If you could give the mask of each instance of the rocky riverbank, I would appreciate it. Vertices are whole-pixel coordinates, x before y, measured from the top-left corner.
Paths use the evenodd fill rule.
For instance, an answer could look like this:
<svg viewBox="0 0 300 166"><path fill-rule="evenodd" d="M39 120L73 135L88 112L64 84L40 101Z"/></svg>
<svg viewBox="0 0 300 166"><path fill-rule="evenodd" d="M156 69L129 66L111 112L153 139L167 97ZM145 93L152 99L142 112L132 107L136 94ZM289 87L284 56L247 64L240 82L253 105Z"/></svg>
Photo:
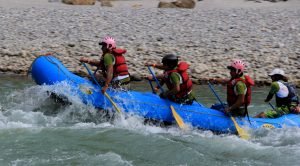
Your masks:
<svg viewBox="0 0 300 166"><path fill-rule="evenodd" d="M116 38L118 46L128 49L126 55L131 73L137 75L149 74L147 69L142 65L146 62L159 62L165 53L174 53L190 63L193 82L199 83L203 80L214 77L228 77L228 72L226 68L232 58L237 58L245 60L249 66L247 72L259 83L266 83L271 82L266 74L276 67L284 68L290 80L300 85L300 1L293 1L273 3L269 2L257 3L251 1L235 0L224 2L227 0L214 0L197 2L196 8L191 10L185 9L158 9L151 3L158 3L158 1L136 1L118 2L111 8L101 7L98 2L93 6L77 6L65 5L58 2L52 3L45 1L30 0L25 2L18 0L5 1L0 0L0 71L21 74L25 74L34 58L47 52L54 52L59 53L58 57L73 72L83 74L87 71L79 64L79 57L92 55L101 51L98 45L99 40L106 35L110 35ZM130 7L130 3L142 4L137 7Z"/></svg>

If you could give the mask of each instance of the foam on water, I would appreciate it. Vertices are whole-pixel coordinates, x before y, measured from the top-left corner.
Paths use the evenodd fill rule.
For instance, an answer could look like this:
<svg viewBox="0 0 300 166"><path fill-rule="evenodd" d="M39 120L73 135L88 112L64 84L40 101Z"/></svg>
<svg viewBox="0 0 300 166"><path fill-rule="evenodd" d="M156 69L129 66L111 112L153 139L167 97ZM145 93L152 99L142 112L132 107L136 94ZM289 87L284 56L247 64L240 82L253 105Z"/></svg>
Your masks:
<svg viewBox="0 0 300 166"><path fill-rule="evenodd" d="M33 86L22 90L18 90L11 93L5 98L3 100L3 104L0 105L1 110L0 115L0 127L8 128L13 127L46 127L65 125L71 123L83 122L88 121L93 121L96 115L97 110L90 105L84 105L81 101L78 96L72 94L67 83L63 83L50 86ZM72 102L72 105L63 106L54 102L50 97L48 91L52 91L57 92L66 96L68 100Z"/></svg>
<svg viewBox="0 0 300 166"><path fill-rule="evenodd" d="M116 165L116 166L118 165L131 166L133 165L132 162L124 160L121 156L117 154L112 152L107 152L109 153L101 154L97 155L96 158L97 158L101 161L103 165Z"/></svg>
<svg viewBox="0 0 300 166"><path fill-rule="evenodd" d="M46 164L50 164L54 162L52 160L56 161L53 163L60 164L67 164L78 159L81 159L78 161L74 163L76 163L82 165L100 165L98 164L105 166L107 165L112 166L120 166L118 165L127 166L131 166L133 165L131 161L124 160L121 156L117 154L112 152L107 152L109 153L102 153L95 155L90 155L86 153L79 153L74 156L55 156L51 159L39 158L40 157L23 158L17 159L13 161L11 161L11 165L16 165L14 166L21 165L31 165L31 164L35 165Z"/></svg>
<svg viewBox="0 0 300 166"><path fill-rule="evenodd" d="M48 117L39 112L31 112L29 113L22 110L8 110L4 112L1 112L0 115L0 128L25 128L38 127L42 127L46 125L47 124L51 124L52 119Z"/></svg>
<svg viewBox="0 0 300 166"><path fill-rule="evenodd" d="M281 129L260 129L255 131L255 136L258 137L254 139L253 142L255 142L263 146L281 147L286 146L295 146L293 145L299 146L300 144L299 139L300 141L300 129L298 128L285 127Z"/></svg>

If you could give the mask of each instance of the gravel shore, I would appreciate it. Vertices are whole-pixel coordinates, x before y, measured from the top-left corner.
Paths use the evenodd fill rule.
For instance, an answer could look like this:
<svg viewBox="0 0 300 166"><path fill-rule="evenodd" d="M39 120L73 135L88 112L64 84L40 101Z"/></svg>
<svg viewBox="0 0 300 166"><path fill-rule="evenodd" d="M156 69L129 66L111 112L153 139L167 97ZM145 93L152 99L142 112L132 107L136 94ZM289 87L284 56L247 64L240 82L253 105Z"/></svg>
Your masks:
<svg viewBox="0 0 300 166"><path fill-rule="evenodd" d="M126 57L129 63L130 73L137 75L148 74L147 68L142 65L146 62L159 62L165 53L174 53L191 64L191 74L194 82L199 83L203 80L214 77L228 77L229 73L226 68L232 58L237 58L245 60L248 66L247 73L255 79L260 84L271 82L267 75L274 67L279 67L285 70L290 80L300 86L300 0L273 3L269 2L256 3L252 1L234 0L206 0L198 2L195 9L160 9L156 8L157 1L152 0L132 1L113 1L113 8L101 7L99 1L93 6L79 6L65 5L58 2L49 3L45 0L9 0L0 0L0 72L12 72L25 75L33 59L41 54L48 52L56 52L61 55L57 56L73 72L81 74L86 72L79 62L79 58L83 56L90 57L94 54L101 53L98 44L99 40L106 35L110 35L116 38L118 46L127 49Z"/></svg>

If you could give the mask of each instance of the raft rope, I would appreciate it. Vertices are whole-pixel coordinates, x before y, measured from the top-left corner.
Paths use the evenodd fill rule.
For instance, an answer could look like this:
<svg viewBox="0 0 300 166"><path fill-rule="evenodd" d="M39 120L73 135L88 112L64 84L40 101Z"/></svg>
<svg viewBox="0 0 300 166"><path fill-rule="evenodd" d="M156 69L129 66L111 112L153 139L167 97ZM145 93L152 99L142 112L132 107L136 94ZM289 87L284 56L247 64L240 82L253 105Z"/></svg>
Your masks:
<svg viewBox="0 0 300 166"><path fill-rule="evenodd" d="M57 63L52 60L50 56L45 55L44 57L51 63L55 65L58 69L58 72L62 72L68 79L69 80L73 83L75 84L75 81L68 76L60 67Z"/></svg>

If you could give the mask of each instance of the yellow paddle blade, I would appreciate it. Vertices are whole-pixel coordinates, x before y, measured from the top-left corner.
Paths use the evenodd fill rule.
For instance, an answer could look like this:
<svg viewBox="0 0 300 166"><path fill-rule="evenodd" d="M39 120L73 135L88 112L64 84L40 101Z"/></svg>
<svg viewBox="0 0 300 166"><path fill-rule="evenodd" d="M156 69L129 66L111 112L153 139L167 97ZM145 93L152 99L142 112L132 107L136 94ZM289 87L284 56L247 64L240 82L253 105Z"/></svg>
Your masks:
<svg viewBox="0 0 300 166"><path fill-rule="evenodd" d="M170 107L172 111L173 117L175 118L176 122L181 129L187 129L188 127L184 122L180 116L176 111L172 105L170 105Z"/></svg>
<svg viewBox="0 0 300 166"><path fill-rule="evenodd" d="M110 97L106 92L104 94L108 99L114 107L120 114L121 112L121 111L116 104Z"/></svg>
<svg viewBox="0 0 300 166"><path fill-rule="evenodd" d="M245 130L240 127L236 121L234 117L231 116L231 120L233 121L234 125L235 126L239 136L243 139L248 140L250 139L250 134Z"/></svg>

